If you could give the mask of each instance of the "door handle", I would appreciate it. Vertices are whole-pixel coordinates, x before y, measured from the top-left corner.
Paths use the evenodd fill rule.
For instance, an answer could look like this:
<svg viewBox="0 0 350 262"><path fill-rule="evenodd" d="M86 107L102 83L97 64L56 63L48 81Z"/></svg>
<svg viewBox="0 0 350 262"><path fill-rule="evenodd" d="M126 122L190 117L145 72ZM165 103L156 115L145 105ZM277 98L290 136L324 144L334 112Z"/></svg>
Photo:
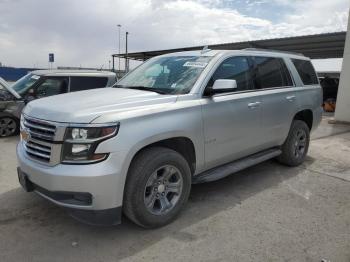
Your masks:
<svg viewBox="0 0 350 262"><path fill-rule="evenodd" d="M294 101L295 97L295 95L290 95L292 96L288 96L285 98L289 101Z"/></svg>
<svg viewBox="0 0 350 262"><path fill-rule="evenodd" d="M248 103L248 107L252 109L253 109L260 106L261 102L250 102L252 103Z"/></svg>

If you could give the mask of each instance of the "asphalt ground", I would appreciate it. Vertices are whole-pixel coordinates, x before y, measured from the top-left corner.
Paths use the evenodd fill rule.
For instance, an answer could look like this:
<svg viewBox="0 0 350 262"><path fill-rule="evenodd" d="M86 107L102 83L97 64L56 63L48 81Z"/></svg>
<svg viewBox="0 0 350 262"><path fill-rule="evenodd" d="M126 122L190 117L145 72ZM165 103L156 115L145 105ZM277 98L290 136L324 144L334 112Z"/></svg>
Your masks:
<svg viewBox="0 0 350 262"><path fill-rule="evenodd" d="M177 220L168 226L154 230L145 230L133 224L124 218L121 225L113 227L95 227L82 224L74 220L62 209L41 198L34 193L26 193L21 189L17 180L15 146L19 138L13 137L0 140L0 261L39 261L85 261L266 261L339 261L350 262L350 126L342 125L329 125L326 118L318 131L314 133L306 163L299 167L291 168L283 166L272 160L247 169L215 182L193 186L189 202Z"/></svg>

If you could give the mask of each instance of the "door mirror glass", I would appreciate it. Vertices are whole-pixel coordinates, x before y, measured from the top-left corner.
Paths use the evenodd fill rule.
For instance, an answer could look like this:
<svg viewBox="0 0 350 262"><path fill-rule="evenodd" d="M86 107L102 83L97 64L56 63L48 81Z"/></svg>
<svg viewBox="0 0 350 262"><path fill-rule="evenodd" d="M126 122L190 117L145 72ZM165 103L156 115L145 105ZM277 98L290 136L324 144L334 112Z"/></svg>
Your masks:
<svg viewBox="0 0 350 262"><path fill-rule="evenodd" d="M236 80L228 79L217 79L214 83L213 87L212 88L212 93L216 94L217 93L223 93L232 92L236 90L237 88L237 84Z"/></svg>

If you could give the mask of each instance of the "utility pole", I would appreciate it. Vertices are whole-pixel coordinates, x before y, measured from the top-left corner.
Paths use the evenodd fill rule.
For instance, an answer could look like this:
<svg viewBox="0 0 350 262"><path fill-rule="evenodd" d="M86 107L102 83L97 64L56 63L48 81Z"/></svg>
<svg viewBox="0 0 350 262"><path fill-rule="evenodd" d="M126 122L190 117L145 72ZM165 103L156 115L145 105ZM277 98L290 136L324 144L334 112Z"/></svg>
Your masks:
<svg viewBox="0 0 350 262"><path fill-rule="evenodd" d="M129 70L128 59L128 36L129 32L126 32L126 39L125 54L125 72L126 74Z"/></svg>
<svg viewBox="0 0 350 262"><path fill-rule="evenodd" d="M115 57L116 56L112 55L112 71L115 72Z"/></svg>
<svg viewBox="0 0 350 262"><path fill-rule="evenodd" d="M118 74L117 74L120 78L120 59L121 47L120 42L121 44L121 26L120 24L116 25L118 26Z"/></svg>

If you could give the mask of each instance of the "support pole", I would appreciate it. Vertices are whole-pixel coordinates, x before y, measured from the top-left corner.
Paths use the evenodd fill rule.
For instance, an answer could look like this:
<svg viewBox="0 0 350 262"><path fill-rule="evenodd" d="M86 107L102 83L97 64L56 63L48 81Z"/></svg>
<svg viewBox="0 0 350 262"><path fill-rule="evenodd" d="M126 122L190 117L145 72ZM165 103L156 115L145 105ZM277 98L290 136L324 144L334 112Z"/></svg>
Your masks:
<svg viewBox="0 0 350 262"><path fill-rule="evenodd" d="M118 72L117 74L119 78L121 77L120 72L121 71L120 64L121 66L120 62L121 46L121 25L119 24L117 25L118 29Z"/></svg>
<svg viewBox="0 0 350 262"><path fill-rule="evenodd" d="M127 73L129 68L128 67L128 36L129 32L126 32L126 39L125 54L125 73Z"/></svg>
<svg viewBox="0 0 350 262"><path fill-rule="evenodd" d="M115 59L113 58L115 58L113 54L112 57L112 71L115 72Z"/></svg>
<svg viewBox="0 0 350 262"><path fill-rule="evenodd" d="M350 26L350 11L349 16L346 39L343 58L342 68L339 85L338 90L336 105L335 116L335 120L341 122L350 122L350 73L349 75L350 69L350 32L349 34Z"/></svg>

